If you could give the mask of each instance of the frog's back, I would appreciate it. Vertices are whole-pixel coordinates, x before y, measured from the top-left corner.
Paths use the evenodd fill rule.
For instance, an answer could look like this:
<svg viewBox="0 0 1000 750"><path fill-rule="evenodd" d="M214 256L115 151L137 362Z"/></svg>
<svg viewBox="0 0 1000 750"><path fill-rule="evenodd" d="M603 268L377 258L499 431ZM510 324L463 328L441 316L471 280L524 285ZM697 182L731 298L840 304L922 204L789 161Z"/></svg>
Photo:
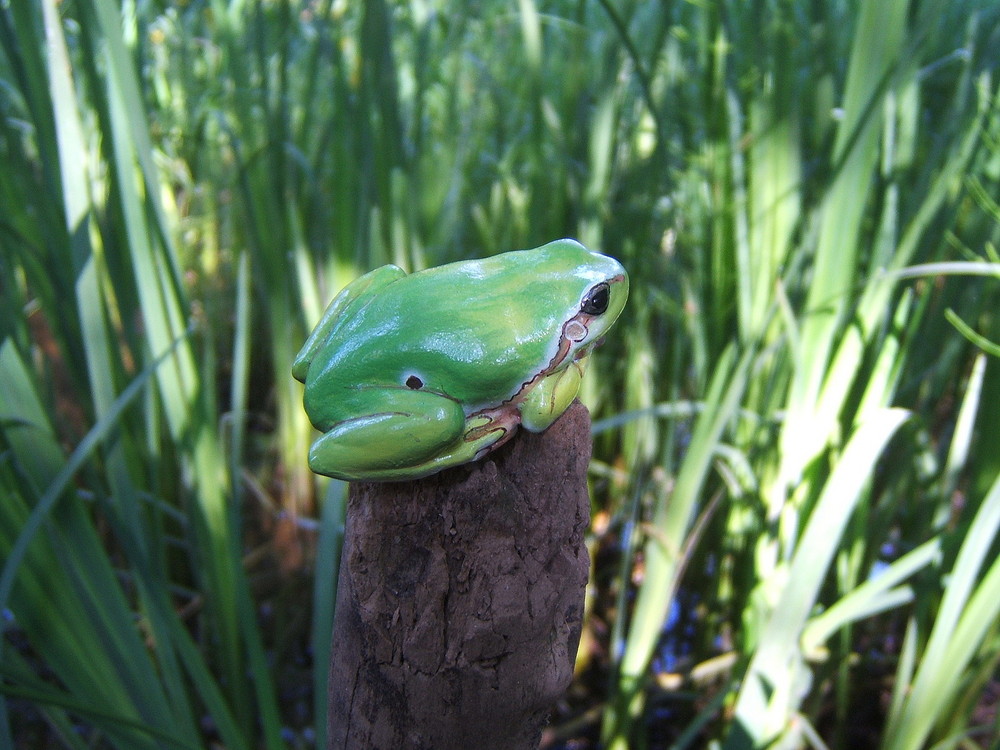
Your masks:
<svg viewBox="0 0 1000 750"><path fill-rule="evenodd" d="M335 389L359 386L419 387L441 392L471 407L497 404L509 398L556 355L564 323L578 311L581 295L593 280L580 272L598 257L575 242L566 241L531 250L519 251L485 259L448 264L399 278L350 312L332 334L317 374Z"/></svg>

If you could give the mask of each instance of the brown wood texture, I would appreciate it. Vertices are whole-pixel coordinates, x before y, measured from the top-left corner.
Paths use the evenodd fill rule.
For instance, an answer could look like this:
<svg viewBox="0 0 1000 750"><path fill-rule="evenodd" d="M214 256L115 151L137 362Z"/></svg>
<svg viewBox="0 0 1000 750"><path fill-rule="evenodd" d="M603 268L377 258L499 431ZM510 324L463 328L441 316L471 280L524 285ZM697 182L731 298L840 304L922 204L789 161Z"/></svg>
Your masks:
<svg viewBox="0 0 1000 750"><path fill-rule="evenodd" d="M583 537L590 517L586 475L591 450L589 413L577 402L543 434L520 431L509 443L481 461L409 483L353 483L348 504L346 534L333 632L329 691L328 749L432 748L436 750L536 749L550 709L570 683L581 627L589 560Z"/></svg>

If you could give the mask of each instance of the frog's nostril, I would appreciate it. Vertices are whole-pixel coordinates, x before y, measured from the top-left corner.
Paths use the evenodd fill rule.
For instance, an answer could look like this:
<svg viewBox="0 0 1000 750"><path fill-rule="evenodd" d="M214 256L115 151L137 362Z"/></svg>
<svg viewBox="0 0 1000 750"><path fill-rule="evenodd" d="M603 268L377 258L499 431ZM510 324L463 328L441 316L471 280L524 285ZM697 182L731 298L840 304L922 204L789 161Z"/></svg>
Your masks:
<svg viewBox="0 0 1000 750"><path fill-rule="evenodd" d="M405 385L409 388L415 390L422 388L424 384L422 380L415 375L411 375L405 380Z"/></svg>

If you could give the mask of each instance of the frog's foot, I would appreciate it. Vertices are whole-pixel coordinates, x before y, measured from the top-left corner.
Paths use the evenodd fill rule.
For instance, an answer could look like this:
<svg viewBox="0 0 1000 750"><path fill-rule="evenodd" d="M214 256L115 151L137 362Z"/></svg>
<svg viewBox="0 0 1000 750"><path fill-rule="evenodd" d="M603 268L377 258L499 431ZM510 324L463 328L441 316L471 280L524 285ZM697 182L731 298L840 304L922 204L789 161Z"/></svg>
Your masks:
<svg viewBox="0 0 1000 750"><path fill-rule="evenodd" d="M419 479L449 468L455 467L478 460L511 438L517 429L517 421L501 420L493 420L488 417L482 416L470 419L467 424L473 425L471 429L467 429L449 445L443 446L436 455L431 456L427 460L403 467L377 467L367 463L363 468L355 466L352 474L342 470L337 474L330 474L345 479L360 479L370 481L398 481ZM317 443L324 439L320 438Z"/></svg>
<svg viewBox="0 0 1000 750"><path fill-rule="evenodd" d="M509 440L516 432L519 422L518 413L509 409L496 409L474 415L466 421L463 435L452 444L428 461L412 469L410 479L429 475L439 471L479 460Z"/></svg>
<svg viewBox="0 0 1000 750"><path fill-rule="evenodd" d="M468 419L463 440L465 444L465 451L473 451L473 456L472 460L477 460L481 458L510 440L516 432L520 419L516 411L505 409L496 409L476 414Z"/></svg>

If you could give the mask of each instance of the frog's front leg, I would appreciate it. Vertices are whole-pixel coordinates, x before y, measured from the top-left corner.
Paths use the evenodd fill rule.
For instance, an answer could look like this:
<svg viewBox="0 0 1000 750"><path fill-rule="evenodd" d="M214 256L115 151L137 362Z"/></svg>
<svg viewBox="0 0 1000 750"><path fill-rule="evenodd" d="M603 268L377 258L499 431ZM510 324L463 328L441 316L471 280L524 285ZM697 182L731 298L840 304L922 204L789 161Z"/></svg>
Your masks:
<svg viewBox="0 0 1000 750"><path fill-rule="evenodd" d="M543 377L528 393L520 405L521 422L525 428L533 432L539 432L546 429L567 409L577 395L584 375L588 358L582 357L572 362L565 368Z"/></svg>

